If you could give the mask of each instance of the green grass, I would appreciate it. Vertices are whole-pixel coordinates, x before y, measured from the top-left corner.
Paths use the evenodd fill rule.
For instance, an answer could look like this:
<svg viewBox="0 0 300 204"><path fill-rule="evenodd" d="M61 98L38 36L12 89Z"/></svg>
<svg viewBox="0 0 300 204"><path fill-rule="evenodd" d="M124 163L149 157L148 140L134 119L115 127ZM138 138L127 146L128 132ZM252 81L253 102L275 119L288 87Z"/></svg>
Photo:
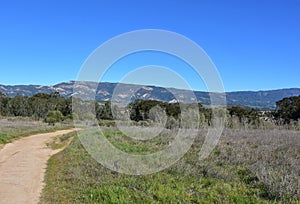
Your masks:
<svg viewBox="0 0 300 204"><path fill-rule="evenodd" d="M276 203L276 199L272 197L266 185L259 180L257 176L250 171L246 165L241 164L235 165L212 161L209 159L215 159L222 156L222 151L217 149L207 161L199 162L195 154L199 149L202 141L197 141L200 145L194 145L188 153L179 161L164 171L149 175L133 176L116 173L104 167L91 158L85 150L76 136L66 149L50 158L47 169L45 181L46 185L43 191L41 199L41 203ZM133 152L150 152L155 150L155 145L150 145L145 148L137 148L135 143L116 130L108 130L104 132L107 137L113 144L126 151ZM164 143L160 144L154 139L154 144L159 148L164 147ZM286 199L287 202L294 201Z"/></svg>
<svg viewBox="0 0 300 204"><path fill-rule="evenodd" d="M131 138L125 135L119 130L110 129L106 129L102 131L107 139L117 148L121 150L129 153L133 153L146 154L153 153L166 147L167 143L167 139L168 140L172 138L167 134L163 134L158 137L154 138L153 140L143 141L131 139ZM89 134L91 133L86 133Z"/></svg>
<svg viewBox="0 0 300 204"><path fill-rule="evenodd" d="M17 137L16 135L5 133L0 133L0 144L5 144L9 142L7 141L10 141Z"/></svg>
<svg viewBox="0 0 300 204"><path fill-rule="evenodd" d="M48 145L51 149L55 150L63 148L67 146L69 142L71 142L72 139L75 135L76 137L76 132L72 132L70 133L61 135L54 138L51 142L47 143L47 147Z"/></svg>

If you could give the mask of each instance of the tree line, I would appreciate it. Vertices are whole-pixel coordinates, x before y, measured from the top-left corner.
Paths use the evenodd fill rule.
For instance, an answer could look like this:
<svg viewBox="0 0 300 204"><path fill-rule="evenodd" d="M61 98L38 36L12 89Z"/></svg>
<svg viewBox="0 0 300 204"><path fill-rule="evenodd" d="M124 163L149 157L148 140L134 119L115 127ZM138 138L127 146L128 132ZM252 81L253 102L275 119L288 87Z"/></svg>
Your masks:
<svg viewBox="0 0 300 204"><path fill-rule="evenodd" d="M71 116L72 110L72 98L65 98L61 96L58 92L55 92L50 94L42 93L37 93L31 97L18 95L12 98L6 96L2 93L0 93L0 115L3 116L15 117L19 116L24 117L31 117L36 120L40 120L41 119L46 120L50 123L58 122L62 120Z"/></svg>
<svg viewBox="0 0 300 204"><path fill-rule="evenodd" d="M86 101L76 98L64 98L57 92L48 94L44 93L39 93L32 96L22 96L18 95L14 97L8 97L4 94L0 92L0 115L3 116L13 117L17 116L26 117L31 117L36 120L44 120L51 124L64 120L79 119L86 117L95 117L99 120L114 120L113 111L117 112L120 111L117 106L112 109L111 102L91 101ZM227 121L226 125L229 127L242 126L249 126L258 127L264 122L262 116L266 117L272 120L272 122L279 124L289 124L300 119L300 96L296 96L294 97L288 97L276 102L276 110L267 112L267 114L262 115L262 111L256 109L238 106L227 107L226 111ZM171 103L153 100L137 100L130 103L125 109L129 112L130 119L137 122L146 121L153 121L157 119L155 112L151 111L154 108L158 108L157 113L163 113L167 118L169 124L180 122L179 118L181 114L181 107L189 108L189 106L196 108L199 113L199 118L201 125L211 126L212 111L210 108L206 108L200 103L193 104ZM86 110L83 108L79 114L72 113L72 102L90 105L94 105L95 109L94 111Z"/></svg>

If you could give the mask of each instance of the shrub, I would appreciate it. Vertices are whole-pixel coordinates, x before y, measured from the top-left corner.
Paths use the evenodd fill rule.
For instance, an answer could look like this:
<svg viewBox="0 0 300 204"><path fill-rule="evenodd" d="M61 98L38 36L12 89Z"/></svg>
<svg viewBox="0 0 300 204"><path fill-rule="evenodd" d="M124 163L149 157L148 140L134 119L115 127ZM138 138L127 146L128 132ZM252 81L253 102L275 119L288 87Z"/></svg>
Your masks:
<svg viewBox="0 0 300 204"><path fill-rule="evenodd" d="M62 121L63 119L63 114L61 112L56 110L57 111L48 111L47 115L45 119L45 123L46 121L50 126L50 124L53 125L58 122Z"/></svg>

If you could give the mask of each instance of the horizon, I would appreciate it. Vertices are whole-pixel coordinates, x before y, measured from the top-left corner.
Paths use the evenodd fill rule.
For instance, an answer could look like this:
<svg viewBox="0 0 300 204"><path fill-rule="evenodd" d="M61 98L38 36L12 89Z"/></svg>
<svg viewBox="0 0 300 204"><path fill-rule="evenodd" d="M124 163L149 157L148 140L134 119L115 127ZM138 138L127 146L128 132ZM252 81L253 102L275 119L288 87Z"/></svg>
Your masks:
<svg viewBox="0 0 300 204"><path fill-rule="evenodd" d="M284 2L267 0L260 2L231 0L226 2L190 1L160 2L162 1L144 2L130 0L125 2L119 1L100 2L96 1L82 2L59 1L43 2L31 0L24 2L18 0L13 2L5 2L0 9L0 18L6 20L0 21L0 26L4 32L0 32L0 57L0 84L15 85L25 85L34 84L48 86L77 79L78 74L86 59L99 46L111 38L130 31L144 29L160 29L175 32L188 38L202 47L216 67L223 82L225 92L274 90L296 88L300 87L300 83L298 79L300 63L299 59L300 49L300 12L300 2L295 0ZM112 65L100 82L105 81L112 83L123 82L124 77L135 69L148 65L163 65L169 68L187 81L192 90L201 91L208 91L200 75L196 75L192 69L180 59L152 52L127 55ZM154 86L181 88L168 75L153 77L158 80L153 82ZM135 78L124 82L134 84L139 84L149 78Z"/></svg>
<svg viewBox="0 0 300 204"><path fill-rule="evenodd" d="M161 86L157 85L145 84L129 83L121 82L111 82L105 81L101 82L91 81L80 81L82 82L101 83L110 83L115 84L119 83L121 84L136 85L154 87L167 88L176 89L187 90L183 88L169 87ZM0 86L39 86L52 87L63 83L76 82L76 80L70 80L68 81L63 81L56 83L47 85L37 84L1 84L0 82ZM288 87L284 88L270 89L252 90L240 90L226 91L225 89L225 93L236 92L259 92L270 91L283 90L296 89L300 89L300 87ZM192 91L199 92L208 92L210 91L204 90L196 90L192 89Z"/></svg>

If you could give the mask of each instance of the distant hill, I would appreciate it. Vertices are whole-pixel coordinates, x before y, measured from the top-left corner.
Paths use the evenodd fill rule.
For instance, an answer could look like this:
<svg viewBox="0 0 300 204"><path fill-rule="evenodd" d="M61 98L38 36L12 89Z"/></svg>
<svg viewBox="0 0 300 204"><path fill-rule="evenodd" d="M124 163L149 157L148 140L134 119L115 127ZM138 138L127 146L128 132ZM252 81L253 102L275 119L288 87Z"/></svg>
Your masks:
<svg viewBox="0 0 300 204"><path fill-rule="evenodd" d="M154 100L158 100L168 102L174 102L178 101L174 97L173 93L181 97L177 97L179 101L190 102L199 102L203 104L210 104L209 92L196 91L194 92L196 97L191 96L188 91L180 89L170 88L167 89L162 87L127 84L122 84L102 82L101 83L91 82L77 82L76 87L77 93L73 93L74 81L69 81L52 86L30 85L16 85L12 86L6 85L0 85L0 91L10 97L18 95L31 96L37 93L44 93L59 92L62 96L67 97L79 95L84 98L96 92L96 100L110 101L114 92L116 86L118 86L120 91L115 95L114 100L121 101L130 97L131 100L137 99ZM226 94L227 104L232 105L239 105L258 108L275 108L275 103L285 97L296 96L300 95L300 88L293 88L289 89L284 89L264 91L249 91L227 92Z"/></svg>

